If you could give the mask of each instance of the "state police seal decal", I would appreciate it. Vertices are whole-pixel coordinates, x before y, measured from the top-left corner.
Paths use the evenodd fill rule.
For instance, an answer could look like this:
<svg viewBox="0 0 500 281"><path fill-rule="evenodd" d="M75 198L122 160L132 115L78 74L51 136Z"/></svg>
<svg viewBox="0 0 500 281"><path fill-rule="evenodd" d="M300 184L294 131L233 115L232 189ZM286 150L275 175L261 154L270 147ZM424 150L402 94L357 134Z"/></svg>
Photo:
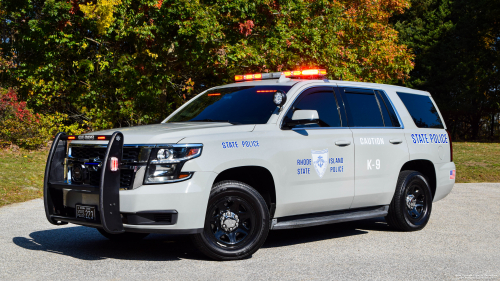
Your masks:
<svg viewBox="0 0 500 281"><path fill-rule="evenodd" d="M319 151L311 150L312 157L312 161L315 169L319 177L322 178L327 169L329 156L328 149L324 149Z"/></svg>

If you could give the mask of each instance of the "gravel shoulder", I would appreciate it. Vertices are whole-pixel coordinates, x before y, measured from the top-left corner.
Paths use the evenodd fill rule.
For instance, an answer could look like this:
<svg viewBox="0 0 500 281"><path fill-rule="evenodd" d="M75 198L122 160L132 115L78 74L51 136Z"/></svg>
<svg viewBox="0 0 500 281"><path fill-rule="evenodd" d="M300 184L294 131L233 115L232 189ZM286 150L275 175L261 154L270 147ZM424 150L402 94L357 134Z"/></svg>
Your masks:
<svg viewBox="0 0 500 281"><path fill-rule="evenodd" d="M263 247L248 260L225 262L209 261L193 247L189 238L184 236L154 234L135 244L115 244L104 238L94 229L74 225L54 226L46 221L41 198L0 208L0 280L37 279L104 279L108 280L151 279L178 280L182 279L221 280L274 280L278 279L291 280L346 280L500 280L500 223L500 183L473 183L469 184L456 184L451 194L444 199L434 204L430 222L422 231L407 233L392 231L382 218L300 229L272 231Z"/></svg>

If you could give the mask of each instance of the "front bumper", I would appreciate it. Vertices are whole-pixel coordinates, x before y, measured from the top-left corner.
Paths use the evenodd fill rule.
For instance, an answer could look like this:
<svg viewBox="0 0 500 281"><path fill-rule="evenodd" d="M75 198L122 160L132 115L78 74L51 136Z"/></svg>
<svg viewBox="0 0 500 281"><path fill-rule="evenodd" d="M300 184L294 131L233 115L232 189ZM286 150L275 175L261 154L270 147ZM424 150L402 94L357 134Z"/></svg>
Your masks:
<svg viewBox="0 0 500 281"><path fill-rule="evenodd" d="M153 185L144 185L136 189L120 192L120 211L123 213L138 213L146 211L165 210L173 210L177 211L177 223L170 225L140 225L124 224L124 228L129 231L142 231L146 230L149 232L168 232L168 230L176 230L173 232L178 232L182 230L199 230L203 228L208 200L212 184L218 174L211 172L195 172L193 176L190 180L176 183Z"/></svg>
<svg viewBox="0 0 500 281"><path fill-rule="evenodd" d="M125 231L134 232L159 233L186 234L200 233L204 226L204 222L208 200L212 184L217 174L213 172L196 172L190 180L176 183L152 185L145 185L133 190L123 190L119 192L120 208L120 212L122 216L123 227ZM63 205L72 209L76 204L93 205L98 205L99 198L97 194L89 194L76 190L68 190L64 192ZM152 214L170 214L174 219L168 223L160 222L154 222ZM86 222L69 218L58 218L62 221L93 227L100 227L100 225L95 223ZM143 217L143 220L131 219L133 217ZM151 215L151 222L146 219Z"/></svg>
<svg viewBox="0 0 500 281"><path fill-rule="evenodd" d="M64 182L62 177L63 173L62 159L66 156L67 145L66 141L67 136L60 133L56 138L49 154L44 181L44 193L46 214L49 222L58 225L70 223L98 228L102 228L109 233L120 233L124 231L155 233L199 233L203 229L208 200L212 184L217 174L213 172L195 172L192 178L181 182L165 184L146 185L130 190L119 190L120 172L111 173L104 162L99 186L79 185ZM110 136L105 159L116 155L121 161L121 153L123 145L123 136L118 132ZM81 205L96 206L96 220L77 219L75 209L77 204ZM117 141L115 136L120 136Z"/></svg>

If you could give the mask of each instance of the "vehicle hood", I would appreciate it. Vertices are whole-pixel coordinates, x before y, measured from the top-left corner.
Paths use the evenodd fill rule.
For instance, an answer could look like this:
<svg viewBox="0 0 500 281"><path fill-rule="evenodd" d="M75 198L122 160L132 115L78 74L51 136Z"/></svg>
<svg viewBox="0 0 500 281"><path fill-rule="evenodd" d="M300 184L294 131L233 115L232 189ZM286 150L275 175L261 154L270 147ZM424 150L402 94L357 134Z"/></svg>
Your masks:
<svg viewBox="0 0 500 281"><path fill-rule="evenodd" d="M117 131L121 132L124 136L124 144L153 144L176 143L187 137L198 135L226 133L243 132L248 132L253 130L256 125L233 125L229 123L201 122L184 122L180 123L165 123L119 128L88 133L87 135L110 135ZM92 144L98 144L103 142L93 141L73 141L73 143Z"/></svg>

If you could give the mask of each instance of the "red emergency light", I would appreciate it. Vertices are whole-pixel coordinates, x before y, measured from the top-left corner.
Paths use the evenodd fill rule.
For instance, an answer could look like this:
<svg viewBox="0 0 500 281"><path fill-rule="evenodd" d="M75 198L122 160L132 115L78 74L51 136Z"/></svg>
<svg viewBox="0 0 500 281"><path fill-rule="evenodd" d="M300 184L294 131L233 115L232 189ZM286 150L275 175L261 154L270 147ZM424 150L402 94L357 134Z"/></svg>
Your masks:
<svg viewBox="0 0 500 281"><path fill-rule="evenodd" d="M240 81L252 81L257 80L274 79L278 79L282 74L286 77L294 78L309 79L317 79L322 77L326 75L327 73L326 69L308 69L306 70L285 71L281 72L265 73L250 74L242 75L235 75L235 81L239 82Z"/></svg>

